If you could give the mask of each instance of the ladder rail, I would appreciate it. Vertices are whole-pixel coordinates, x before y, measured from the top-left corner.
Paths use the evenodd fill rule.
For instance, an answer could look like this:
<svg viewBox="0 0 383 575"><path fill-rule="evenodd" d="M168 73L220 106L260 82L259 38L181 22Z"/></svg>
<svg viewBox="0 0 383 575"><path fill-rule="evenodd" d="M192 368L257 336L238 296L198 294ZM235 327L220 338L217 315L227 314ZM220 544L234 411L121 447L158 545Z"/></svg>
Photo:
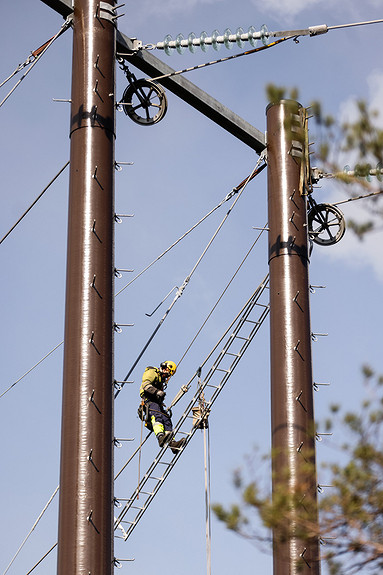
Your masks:
<svg viewBox="0 0 383 575"><path fill-rule="evenodd" d="M234 329L216 358L198 389L174 427L174 436L179 432L186 435L184 446L175 454L170 462L161 460L169 453L169 445L164 445L151 464L131 497L115 520L114 529L122 528L121 524L129 510L133 508L138 494L146 494L147 498L140 508L133 521L129 521L129 527L124 532L124 541L128 538L180 457L182 453L197 430L200 422L208 415L212 406L229 378L269 313L269 305L259 304L259 300L268 286L268 275L249 299L216 345L204 361L201 367L205 365L219 345L234 325ZM188 433L180 430L190 416L191 411L199 402L202 394L207 387L215 387L210 399L204 401L205 406L199 418ZM219 366L226 355L234 357L229 369L221 370L225 373L218 386L210 386L209 382L215 373L220 370ZM228 351L236 340L240 338L239 333L247 322L253 325L247 338L241 338L242 345L237 353L232 353ZM247 319L256 305L262 307L262 311L256 322ZM159 464L166 464L165 470L161 477L153 477L153 473ZM158 482L147 492L142 491L147 482L154 479ZM189 381L187 385L187 389L198 374L198 370Z"/></svg>

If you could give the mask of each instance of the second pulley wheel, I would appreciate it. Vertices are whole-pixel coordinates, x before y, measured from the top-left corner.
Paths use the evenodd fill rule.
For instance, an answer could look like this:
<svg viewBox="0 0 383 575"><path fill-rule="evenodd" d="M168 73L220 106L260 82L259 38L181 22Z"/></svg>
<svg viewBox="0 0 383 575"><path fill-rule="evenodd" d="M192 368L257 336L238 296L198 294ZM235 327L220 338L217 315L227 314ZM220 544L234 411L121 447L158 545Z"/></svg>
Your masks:
<svg viewBox="0 0 383 575"><path fill-rule="evenodd" d="M342 212L335 206L331 204L315 204L310 210L308 214L308 223L309 235L313 242L322 245L332 245L341 240L345 232L345 220Z"/></svg>

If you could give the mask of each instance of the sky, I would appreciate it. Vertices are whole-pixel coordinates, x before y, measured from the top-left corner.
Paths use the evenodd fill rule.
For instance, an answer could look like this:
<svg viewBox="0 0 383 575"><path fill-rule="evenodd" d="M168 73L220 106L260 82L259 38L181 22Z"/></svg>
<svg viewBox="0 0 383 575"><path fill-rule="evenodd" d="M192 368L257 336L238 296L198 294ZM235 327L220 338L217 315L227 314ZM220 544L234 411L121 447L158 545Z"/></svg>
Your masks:
<svg viewBox="0 0 383 575"><path fill-rule="evenodd" d="M0 571L2 575L59 483L62 359L66 262L66 244L69 172L67 168L29 213L0 246L2 319L0 329L2 375L0 394L21 378L0 400L1 508ZM136 125L121 112L117 112L116 161L133 163L116 172L116 213L135 215L115 227L115 268L132 269L136 275L215 206L253 170L258 158L255 152L167 91L168 109L163 121L151 127ZM286 43L266 51L188 73L187 78L264 133L266 126L266 83L299 88L299 100L305 107L313 100L320 100L326 112L345 121L355 117L355 100L364 98L383 115L382 24L333 30L321 36ZM319 427L331 403L342 403L347 409L357 409L364 392L360 370L365 362L382 374L381 344L383 261L381 254L382 230L377 230L360 243L349 230L334 247L314 246L310 266L310 283L315 287L311 296L312 332L321 334L313 344L313 381L330 383L315 394L315 412ZM0 108L1 184L0 234L2 238L69 159L69 103L52 101L70 99L72 35L70 30L57 40ZM267 221L267 170L250 183L132 375L135 384L125 386L115 403L115 436L135 439L115 451L116 473L138 445L141 425L136 415L139 385L144 368L170 358L177 364L257 236ZM271 30L299 29L322 24L330 26L383 18L379 0L320 1L196 0L151 2L144 0L124 6L118 24L120 31L149 45L163 40L164 36L208 31L266 26ZM116 558L135 560L123 563L120 572L135 575L152 568L160 560L167 572L188 575L206 572L203 434L197 433L128 541L115 543ZM246 468L246 458L256 445L262 454L270 448L269 332L266 321L216 402L210 416L211 502L231 503L237 499L231 477L236 468ZM134 325L115 335L115 380L123 379L169 305L170 297L151 318L147 317L174 287L183 284L228 210L226 203L115 299L115 322ZM267 272L267 237L262 237L233 281L228 292L181 363L167 393L170 398L191 377ZM1 84L30 53L58 32L63 19L39 0L3 2L0 73ZM271 555L228 531L212 517L212 574L272 573ZM57 540L57 495L7 572L11 575L27 573ZM154 54L177 70L241 52L237 49L168 56L157 50ZM313 195L317 202L339 202L347 197L342 189L324 179ZM137 482L138 464L134 461L116 483L116 496L129 497ZM318 481L322 476L321 463L334 456L342 438L338 436L317 443ZM346 218L364 218L363 200L341 206ZM37 575L50 575L56 570L55 550L34 570ZM153 437L145 444L144 466L158 453ZM1 101L20 77L21 72L1 87ZM117 92L121 96L127 82L121 70L117 70ZM132 272L115 281L116 293L132 279ZM267 468L257 468L258 479L268 485ZM188 400L175 406L173 418L176 422Z"/></svg>

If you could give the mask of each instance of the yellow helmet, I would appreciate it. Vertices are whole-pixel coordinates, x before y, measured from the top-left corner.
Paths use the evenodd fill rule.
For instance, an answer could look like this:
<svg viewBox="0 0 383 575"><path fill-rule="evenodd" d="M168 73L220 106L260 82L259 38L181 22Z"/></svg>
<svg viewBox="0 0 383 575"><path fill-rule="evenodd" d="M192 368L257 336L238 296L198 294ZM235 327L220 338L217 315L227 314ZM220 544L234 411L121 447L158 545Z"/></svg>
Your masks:
<svg viewBox="0 0 383 575"><path fill-rule="evenodd" d="M160 368L163 369L167 369L169 372L170 376L173 376L175 373L177 368L176 364L172 361L165 361L160 364Z"/></svg>

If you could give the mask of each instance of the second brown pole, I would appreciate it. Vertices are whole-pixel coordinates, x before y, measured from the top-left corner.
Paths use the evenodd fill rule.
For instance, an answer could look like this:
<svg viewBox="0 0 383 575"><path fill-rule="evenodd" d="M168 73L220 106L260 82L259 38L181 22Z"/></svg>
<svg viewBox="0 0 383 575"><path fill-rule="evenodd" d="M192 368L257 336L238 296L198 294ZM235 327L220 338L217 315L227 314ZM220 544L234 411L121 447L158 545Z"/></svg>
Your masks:
<svg viewBox="0 0 383 575"><path fill-rule="evenodd" d="M273 531L274 551L274 575L316 575L320 574L317 509L317 487L315 461L315 444L309 288L309 266L306 202L303 180L305 135L302 108L296 101L284 100L267 107L268 199L270 294L270 325L272 441L273 500L275 506L275 526Z"/></svg>

